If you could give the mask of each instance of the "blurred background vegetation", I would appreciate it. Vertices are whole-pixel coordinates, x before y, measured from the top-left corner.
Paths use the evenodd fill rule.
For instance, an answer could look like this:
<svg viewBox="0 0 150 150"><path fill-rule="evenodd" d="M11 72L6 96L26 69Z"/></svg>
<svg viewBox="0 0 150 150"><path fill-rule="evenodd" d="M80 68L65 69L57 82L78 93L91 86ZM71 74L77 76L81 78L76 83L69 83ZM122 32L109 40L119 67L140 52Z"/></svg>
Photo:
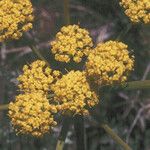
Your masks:
<svg viewBox="0 0 150 150"><path fill-rule="evenodd" d="M119 5L119 0L70 0L70 10L71 24L79 24L80 26L89 30L95 44L101 42L109 40L115 40L121 34L120 40L128 44L131 51L135 56L135 70L131 75L129 81L138 80L144 80L150 78L150 26L142 24L132 25L122 9ZM37 59L37 57L28 46L32 44L36 46L47 60L56 68L63 69L64 64L60 64L55 61L50 51L49 41L53 40L55 35L64 24L63 4L63 0L32 0L35 12L35 21L33 30L26 34L27 38L23 37L19 40L15 41L9 41L5 43L1 43L0 54L0 104L6 104L14 99L15 95L18 93L17 88L17 82L16 78L21 72L22 67L24 64L29 63ZM95 114L94 118L98 121L102 119L105 119L115 132L127 142L135 150L150 150L150 95L149 90L142 90L126 91L123 89L108 88L101 91L101 103L94 110ZM40 139L24 136L16 136L11 126L6 110L0 112L0 150L55 150L56 143L60 130L60 126L56 127L54 131ZM85 118L86 124L85 123L86 129L87 150L120 150L121 148L99 127L94 126L88 117ZM75 135L72 125L71 126L66 139L65 149L70 150L76 150ZM127 34L122 34L128 30L129 27Z"/></svg>

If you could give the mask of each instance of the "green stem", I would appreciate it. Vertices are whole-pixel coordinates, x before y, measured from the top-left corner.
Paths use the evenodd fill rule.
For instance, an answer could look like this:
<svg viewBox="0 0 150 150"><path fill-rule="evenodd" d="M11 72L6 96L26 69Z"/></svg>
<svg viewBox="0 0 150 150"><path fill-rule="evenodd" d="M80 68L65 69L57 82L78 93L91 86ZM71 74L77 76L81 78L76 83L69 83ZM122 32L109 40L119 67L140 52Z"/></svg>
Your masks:
<svg viewBox="0 0 150 150"><path fill-rule="evenodd" d="M74 127L76 135L76 140L77 150L86 150L86 141L85 134L84 121L84 117L80 115L76 115L74 118Z"/></svg>
<svg viewBox="0 0 150 150"><path fill-rule="evenodd" d="M106 124L101 124L101 126L100 124L101 128L103 128L111 137L114 141L124 148L124 150L132 150L127 143L124 142L112 129Z"/></svg>
<svg viewBox="0 0 150 150"><path fill-rule="evenodd" d="M65 115L63 122L61 131L57 142L56 149L57 150L63 150L65 142L66 137L68 132L68 129L70 125L70 118L69 118L66 116Z"/></svg>
<svg viewBox="0 0 150 150"><path fill-rule="evenodd" d="M132 90L145 89L149 89L150 87L150 80L145 80L143 81L135 81L127 82L120 84L116 84L112 85L113 87L118 89L121 88L125 90ZM103 85L105 86L101 86L100 88L107 87L111 87L111 85Z"/></svg>
<svg viewBox="0 0 150 150"><path fill-rule="evenodd" d="M64 16L65 24L68 25L70 24L70 17L69 4L69 0L65 0L63 1L64 9Z"/></svg>
<svg viewBox="0 0 150 150"><path fill-rule="evenodd" d="M50 67L50 65L48 61L44 58L36 47L32 45L33 46L29 46L31 49L39 58L40 59L46 62L47 66Z"/></svg>
<svg viewBox="0 0 150 150"><path fill-rule="evenodd" d="M57 142L56 150L63 150L64 144L66 142L59 140Z"/></svg>
<svg viewBox="0 0 150 150"><path fill-rule="evenodd" d="M146 80L144 81L135 81L127 82L121 85L117 84L119 85L113 85L121 88L123 88L125 90L130 90L145 89L149 89L150 87L150 80ZM0 110L4 110L8 109L8 104L4 104L6 105L0 105ZM43 59L43 57L40 53L41 57L40 55L39 58L42 57L41 59L44 61L46 61L44 57ZM103 86L100 88L104 87L111 86L109 85L105 85L107 86ZM39 51L37 51L34 49L37 53ZM49 65L48 61L47 64L48 65Z"/></svg>
<svg viewBox="0 0 150 150"><path fill-rule="evenodd" d="M0 105L0 110L7 110L8 108L8 104L3 104L5 105Z"/></svg>
<svg viewBox="0 0 150 150"><path fill-rule="evenodd" d="M126 85L125 89L128 90L141 89L145 89L150 88L150 80L147 80L143 81L137 81L127 82Z"/></svg>

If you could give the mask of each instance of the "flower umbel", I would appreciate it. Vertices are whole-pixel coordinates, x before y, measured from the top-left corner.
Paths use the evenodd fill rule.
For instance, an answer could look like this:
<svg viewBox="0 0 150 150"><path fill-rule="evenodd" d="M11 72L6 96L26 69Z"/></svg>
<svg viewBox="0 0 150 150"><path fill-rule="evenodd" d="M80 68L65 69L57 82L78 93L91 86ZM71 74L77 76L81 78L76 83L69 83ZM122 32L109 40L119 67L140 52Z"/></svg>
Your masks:
<svg viewBox="0 0 150 150"><path fill-rule="evenodd" d="M23 32L27 31L32 28L32 22L34 17L33 16L33 10L32 5L30 1L31 0L1 0L0 3L0 42L3 42L4 40L11 39L19 39L22 35Z"/></svg>
<svg viewBox="0 0 150 150"><path fill-rule="evenodd" d="M86 30L81 28L77 25L68 25L70 26L65 26L61 28L61 31L56 34L56 39L49 44L53 47L52 48L51 50L54 55L55 53L55 59L58 61L65 62L67 63L71 61L72 60L77 63L81 62L83 56L87 55L89 51L93 45L91 37L89 36L89 32Z"/></svg>
<svg viewBox="0 0 150 150"><path fill-rule="evenodd" d="M86 79L85 72L77 71L70 71L69 73L65 75L53 85L52 86L52 90L54 93L54 101L58 103L59 110L63 112L61 113L68 114L73 114L73 115L77 114L81 114L85 115L89 113L88 111L88 107L92 107L96 105L98 102L98 98L95 92L91 91L90 87Z"/></svg>
<svg viewBox="0 0 150 150"><path fill-rule="evenodd" d="M91 80L100 85L111 84L116 83L123 82L127 80L127 76L130 71L133 70L134 61L134 57L132 56L130 57L128 50L128 46L121 42L113 41L109 41L107 42L98 44L96 48L89 54L88 59L86 63L86 71L87 75Z"/></svg>
<svg viewBox="0 0 150 150"><path fill-rule="evenodd" d="M55 82L60 75L60 72L56 70L53 71L50 67L47 67L45 62L40 60L36 60L38 61L35 61L29 65L25 65L23 68L23 74L18 77L18 81L20 81L19 88L24 91L27 92L33 92L37 91L42 92L48 92L50 90L51 84Z"/></svg>
<svg viewBox="0 0 150 150"><path fill-rule="evenodd" d="M120 5L124 7L125 9L125 14L130 18L132 22L137 23L141 21L145 23L146 24L150 23L150 0L121 0Z"/></svg>
<svg viewBox="0 0 150 150"><path fill-rule="evenodd" d="M49 104L49 103L46 97L40 93L29 93L31 94L25 93L27 94L21 94L17 96L15 102L11 102L9 105L9 112L8 114L11 119L11 122L17 133L24 134L30 134L34 136L39 137L50 131L51 128L56 125L56 121L55 123L52 113L56 113L57 111L55 107L55 106Z"/></svg>

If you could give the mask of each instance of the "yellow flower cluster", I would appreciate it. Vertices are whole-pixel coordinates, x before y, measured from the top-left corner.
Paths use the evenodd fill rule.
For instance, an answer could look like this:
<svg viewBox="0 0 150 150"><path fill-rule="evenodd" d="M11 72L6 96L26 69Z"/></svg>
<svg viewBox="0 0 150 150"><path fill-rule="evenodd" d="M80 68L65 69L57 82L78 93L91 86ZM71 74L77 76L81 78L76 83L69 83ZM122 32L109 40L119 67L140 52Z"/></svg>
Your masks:
<svg viewBox="0 0 150 150"><path fill-rule="evenodd" d="M141 21L145 23L146 24L150 23L150 0L121 0L120 5L124 7L125 9L125 14L130 18L132 22L137 23Z"/></svg>
<svg viewBox="0 0 150 150"><path fill-rule="evenodd" d="M110 84L115 83L122 82L126 81L127 77L129 71L133 70L134 61L134 57L132 55L130 58L128 50L128 46L121 42L113 41L109 41L101 44L98 44L96 48L89 54L88 59L86 63L86 68L87 76L95 82L100 85L106 84Z"/></svg>
<svg viewBox="0 0 150 150"><path fill-rule="evenodd" d="M77 63L81 62L83 56L87 55L89 51L93 45L91 37L89 36L89 32L86 30L81 28L77 25L68 25L70 26L65 26L61 28L61 31L56 34L56 39L49 44L53 47L52 48L51 50L54 55L55 53L55 58L57 61L64 62L68 63L69 62L72 60Z"/></svg>
<svg viewBox="0 0 150 150"><path fill-rule="evenodd" d="M50 89L52 83L55 82L60 75L60 72L56 70L53 71L50 67L47 67L45 62L40 60L38 60L29 65L25 65L23 68L23 74L18 77L18 81L20 81L19 88L24 91L27 92L37 92L35 91L42 92L48 92Z"/></svg>
<svg viewBox="0 0 150 150"><path fill-rule="evenodd" d="M18 134L20 133L23 134L30 134L37 137L43 136L43 134L48 133L51 128L57 124L54 120L53 117L53 113L56 113L57 111L55 107L55 106L49 104L49 103L46 97L40 93L27 93L25 94L21 94L17 96L15 102L11 102L9 105L9 112L8 114L11 119L12 124Z"/></svg>
<svg viewBox="0 0 150 150"><path fill-rule="evenodd" d="M32 28L33 14L33 10L32 5L30 1L31 0L0 0L0 42L1 42L8 39L17 39L21 37L22 36L22 32L27 31Z"/></svg>
<svg viewBox="0 0 150 150"><path fill-rule="evenodd" d="M64 75L63 76L63 77L54 84L52 86L52 90L54 93L54 101L58 103L58 109L63 112L61 113L68 114L73 114L71 115L79 114L86 115L90 112L88 112L88 107L92 107L98 103L98 98L95 93L96 92L91 91L90 87L86 79L85 72L77 71L70 71L68 74Z"/></svg>
<svg viewBox="0 0 150 150"><path fill-rule="evenodd" d="M29 65L25 65L23 68L23 75L18 76L18 80L20 81L19 87L23 92L24 90L25 94L21 94L17 96L15 102L11 102L9 106L9 116L11 119L12 124L18 133L27 134L31 134L34 136L38 137L43 135L49 131L56 123L53 118L53 114L57 112L57 106L50 103L48 99L47 99L49 95L48 91L52 90L51 89L51 85L54 84L59 77L60 76L60 72L56 70L53 70L49 67L47 67L45 62L40 60L37 60Z"/></svg>
<svg viewBox="0 0 150 150"><path fill-rule="evenodd" d="M54 120L54 114L59 112L66 115L89 115L89 108L93 107L100 101L96 93L91 87L92 80L99 85L111 84L126 81L128 73L133 69L134 61L134 57L129 54L128 50L128 46L121 42L115 41L109 41L104 43L98 44L96 48L92 49L93 45L92 41L87 30L79 28L79 25L70 25L62 28L61 27L61 31L57 33L55 41L51 42L52 49L52 53L55 54L55 59L62 62L68 62L73 61L77 63L81 62L82 58L87 55L87 60L85 66L85 71L75 71L73 70L62 76L60 72L56 70L52 70L44 61L38 60L30 64L23 67L23 74L18 77L20 91L23 91L24 93L17 96L15 102L11 102L9 105L9 112L8 114L11 119L12 124L18 134L30 134L37 137L43 136L47 132L57 124ZM21 0L14 0L13 2L18 4ZM53 97L50 97L49 93L53 95ZM27 1L28 0L24 0L22 4ZM32 10L28 12L32 14ZM15 29L14 34L17 32ZM26 6L25 4L22 6ZM29 15L27 12L27 16ZM16 23L20 25L20 23ZM22 30L19 31L21 33ZM1 9L0 14L1 16Z"/></svg>

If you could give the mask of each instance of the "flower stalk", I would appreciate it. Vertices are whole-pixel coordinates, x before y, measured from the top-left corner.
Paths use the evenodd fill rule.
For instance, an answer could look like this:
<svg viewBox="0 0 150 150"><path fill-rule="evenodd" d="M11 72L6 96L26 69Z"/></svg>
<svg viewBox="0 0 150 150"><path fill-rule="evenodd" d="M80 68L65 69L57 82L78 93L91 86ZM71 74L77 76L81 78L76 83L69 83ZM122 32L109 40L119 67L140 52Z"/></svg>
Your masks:
<svg viewBox="0 0 150 150"><path fill-rule="evenodd" d="M7 110L8 108L8 104L3 104L5 105L0 105L0 110Z"/></svg>
<svg viewBox="0 0 150 150"><path fill-rule="evenodd" d="M49 68L50 66L50 65L48 61L43 57L39 51L35 46L31 45L32 46L29 46L34 53L38 56L38 58L44 61L45 61L45 62Z"/></svg>
<svg viewBox="0 0 150 150"><path fill-rule="evenodd" d="M68 132L68 129L70 125L70 118L66 116L64 116L64 119L62 125L61 131L59 136L58 139L56 147L56 150L63 150L65 142L66 137Z"/></svg>
<svg viewBox="0 0 150 150"><path fill-rule="evenodd" d="M65 0L63 1L64 9L64 17L65 25L69 25L70 23L70 17L69 4L69 0Z"/></svg>
<svg viewBox="0 0 150 150"><path fill-rule="evenodd" d="M123 85L120 85L123 87L125 84L125 90L131 90L142 89L146 89L150 88L150 80L145 80L143 81L134 81L128 82Z"/></svg>
<svg viewBox="0 0 150 150"><path fill-rule="evenodd" d="M141 81L136 81L126 82L121 84L117 84L113 85L114 88L118 88L119 89L120 88L124 90L136 90L149 89L150 87L150 80L145 80L143 81L139 80ZM108 87L112 85L103 85L105 86L101 86L100 89L104 87Z"/></svg>
<svg viewBox="0 0 150 150"><path fill-rule="evenodd" d="M76 115L74 118L74 126L76 137L76 144L77 148L75 149L80 150L86 150L86 137L84 125L84 117L80 115Z"/></svg>
<svg viewBox="0 0 150 150"><path fill-rule="evenodd" d="M101 124L100 127L104 129L106 132L107 133L108 133L113 140L117 143L125 149L123 150L132 150L127 143L124 142L112 129L106 124Z"/></svg>

